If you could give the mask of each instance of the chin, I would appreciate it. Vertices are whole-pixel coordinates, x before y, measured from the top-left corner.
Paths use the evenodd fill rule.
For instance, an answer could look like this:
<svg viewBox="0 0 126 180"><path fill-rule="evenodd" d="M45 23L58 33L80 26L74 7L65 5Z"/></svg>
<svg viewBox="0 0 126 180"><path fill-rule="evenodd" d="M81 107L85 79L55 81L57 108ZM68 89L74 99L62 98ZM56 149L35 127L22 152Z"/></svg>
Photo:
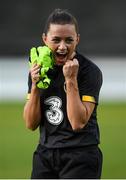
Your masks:
<svg viewBox="0 0 126 180"><path fill-rule="evenodd" d="M62 66L66 63L64 62L56 62L56 65L61 66Z"/></svg>
<svg viewBox="0 0 126 180"><path fill-rule="evenodd" d="M66 63L67 59L62 60L58 60L57 58L56 63L56 65L62 65L62 66Z"/></svg>

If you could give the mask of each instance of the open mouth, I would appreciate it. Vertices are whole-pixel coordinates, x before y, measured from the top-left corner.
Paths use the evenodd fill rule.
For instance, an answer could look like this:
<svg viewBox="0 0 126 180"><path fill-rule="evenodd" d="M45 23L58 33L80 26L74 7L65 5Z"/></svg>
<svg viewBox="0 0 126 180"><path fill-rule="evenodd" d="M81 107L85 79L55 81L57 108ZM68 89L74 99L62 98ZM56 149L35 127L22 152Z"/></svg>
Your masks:
<svg viewBox="0 0 126 180"><path fill-rule="evenodd" d="M56 57L63 59L67 56L67 53L62 53L56 52Z"/></svg>
<svg viewBox="0 0 126 180"><path fill-rule="evenodd" d="M56 63L60 64L64 64L66 62L68 54L66 53L62 53L56 52L55 55Z"/></svg>

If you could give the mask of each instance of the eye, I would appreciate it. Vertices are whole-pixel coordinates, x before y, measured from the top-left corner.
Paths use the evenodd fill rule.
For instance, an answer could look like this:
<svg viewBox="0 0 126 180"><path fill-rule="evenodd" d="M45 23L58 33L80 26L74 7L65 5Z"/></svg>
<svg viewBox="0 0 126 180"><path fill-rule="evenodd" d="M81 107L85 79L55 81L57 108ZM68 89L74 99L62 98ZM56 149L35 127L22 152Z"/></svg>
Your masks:
<svg viewBox="0 0 126 180"><path fill-rule="evenodd" d="M60 39L59 38L55 38L51 40L55 43L59 43L60 41Z"/></svg>
<svg viewBox="0 0 126 180"><path fill-rule="evenodd" d="M66 41L66 43L71 44L74 40L71 38L67 38Z"/></svg>

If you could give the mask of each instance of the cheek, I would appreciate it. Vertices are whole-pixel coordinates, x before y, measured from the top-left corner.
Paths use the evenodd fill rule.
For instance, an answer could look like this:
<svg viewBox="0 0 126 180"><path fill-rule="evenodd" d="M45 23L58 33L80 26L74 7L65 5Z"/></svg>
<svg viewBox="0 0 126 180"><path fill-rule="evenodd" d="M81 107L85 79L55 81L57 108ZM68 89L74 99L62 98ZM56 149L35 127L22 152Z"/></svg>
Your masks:
<svg viewBox="0 0 126 180"><path fill-rule="evenodd" d="M54 43L48 42L46 44L50 49L55 50L57 47Z"/></svg>
<svg viewBox="0 0 126 180"><path fill-rule="evenodd" d="M73 45L69 48L70 52L72 52L77 48L75 47L77 46Z"/></svg>
<svg viewBox="0 0 126 180"><path fill-rule="evenodd" d="M73 46L69 47L69 55L68 56L70 57L76 49L76 46L74 44Z"/></svg>

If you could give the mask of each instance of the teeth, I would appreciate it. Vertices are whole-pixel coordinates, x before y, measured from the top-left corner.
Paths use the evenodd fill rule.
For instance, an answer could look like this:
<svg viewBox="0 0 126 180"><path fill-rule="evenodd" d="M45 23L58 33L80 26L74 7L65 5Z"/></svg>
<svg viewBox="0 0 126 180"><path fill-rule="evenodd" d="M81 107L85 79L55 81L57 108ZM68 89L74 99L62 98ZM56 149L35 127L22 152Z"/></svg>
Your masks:
<svg viewBox="0 0 126 180"><path fill-rule="evenodd" d="M57 52L57 53L62 55L66 55L66 51L65 53L63 52Z"/></svg>

